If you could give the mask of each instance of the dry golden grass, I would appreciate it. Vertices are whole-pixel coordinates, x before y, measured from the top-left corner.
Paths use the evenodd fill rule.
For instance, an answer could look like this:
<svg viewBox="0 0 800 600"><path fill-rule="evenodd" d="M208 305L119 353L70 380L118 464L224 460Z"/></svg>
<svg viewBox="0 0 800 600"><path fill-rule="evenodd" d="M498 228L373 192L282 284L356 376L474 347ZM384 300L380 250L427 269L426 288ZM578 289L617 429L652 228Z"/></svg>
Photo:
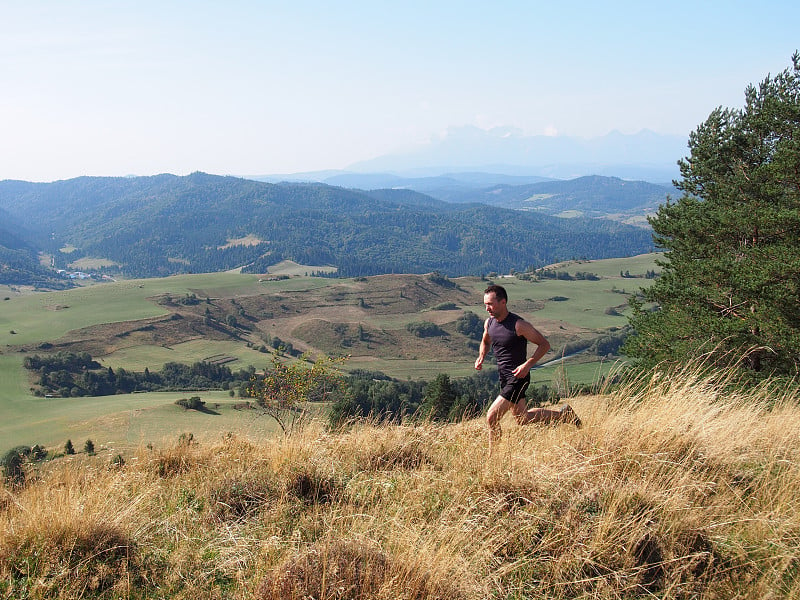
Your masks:
<svg viewBox="0 0 800 600"><path fill-rule="evenodd" d="M360 426L335 434L316 424L290 437L258 441L228 438L211 447L184 438L170 448L140 451L122 466L112 466L108 456L63 458L43 466L21 490L4 489L0 509L0 593L9 598L344 599L557 599L578 598L745 599L800 598L800 409L797 395L763 388L729 394L722 383L687 373L657 376L647 385L573 400L585 426L514 426L507 416L504 437L491 464L487 464L487 435L480 419L452 426Z"/></svg>

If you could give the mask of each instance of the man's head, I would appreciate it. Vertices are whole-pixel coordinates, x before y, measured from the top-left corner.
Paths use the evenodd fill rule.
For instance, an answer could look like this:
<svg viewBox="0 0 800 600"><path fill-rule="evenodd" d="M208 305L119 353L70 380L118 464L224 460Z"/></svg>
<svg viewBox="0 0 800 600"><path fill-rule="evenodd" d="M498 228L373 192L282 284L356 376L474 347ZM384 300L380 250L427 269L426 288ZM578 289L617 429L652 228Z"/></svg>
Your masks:
<svg viewBox="0 0 800 600"><path fill-rule="evenodd" d="M489 315L499 320L503 320L508 312L507 307L507 295L506 291L502 286L496 285L492 285L487 287L484 293L484 305Z"/></svg>
<svg viewBox="0 0 800 600"><path fill-rule="evenodd" d="M490 285L485 289L484 294L494 293L498 300L505 300L507 303L508 297L505 288L499 285Z"/></svg>

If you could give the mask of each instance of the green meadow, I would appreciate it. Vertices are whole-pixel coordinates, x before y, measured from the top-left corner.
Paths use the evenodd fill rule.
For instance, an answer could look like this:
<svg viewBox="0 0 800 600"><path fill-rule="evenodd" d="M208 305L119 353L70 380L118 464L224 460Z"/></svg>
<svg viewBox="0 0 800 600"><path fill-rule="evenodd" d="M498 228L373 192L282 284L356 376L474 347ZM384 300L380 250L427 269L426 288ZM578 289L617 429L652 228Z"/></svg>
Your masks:
<svg viewBox="0 0 800 600"><path fill-rule="evenodd" d="M18 357L0 356L0 373L3 377L3 385L0 389L0 410L3 416L0 426L0 449L8 449L17 445L32 445L36 443L48 447L62 448L67 439L71 439L76 450L81 450L86 439L91 439L98 448L128 450L151 443L161 445L176 438L180 433L190 432L198 439L217 440L228 431L254 438L272 435L276 429L274 423L256 411L239 408L242 400L234 400L225 392L180 393L166 392L78 398L41 398L33 396L25 389L26 375ZM205 412L186 410L174 403L177 399L200 394L209 409Z"/></svg>
<svg viewBox="0 0 800 600"><path fill-rule="evenodd" d="M256 411L241 409L242 399L231 398L228 392L149 393L92 398L41 398L33 395L27 371L21 366L25 355L44 351L39 346L45 342L56 343L63 335L95 325L129 322L167 315L171 310L158 302L156 297L167 294L176 299L191 293L200 298L242 298L274 293L291 303L292 294L305 298L308 313L291 312L285 322L276 318L262 329L283 339L292 339L294 326L307 319L331 319L330 306L341 300L341 322L355 318L373 329L392 333L402 348L369 351L362 346L351 352L345 368L381 371L399 379L430 380L442 372L456 378L473 374L471 354L455 359L449 354L416 356L417 340L406 331L407 323L429 320L452 322L467 309L483 317L482 292L488 282L478 277L455 279L463 298L474 299L452 311L433 311L429 305L410 312L371 314L368 310L353 318L354 301L346 295L369 293L371 282L359 283L366 292L354 292L356 281L299 276L316 268L284 263L277 269L298 274L285 279L230 272L92 284L65 291L21 293L13 288L5 288L0 306L0 449L36 443L59 447L69 438L79 450L86 438L109 448L155 443L187 431L198 437L218 438L229 431L257 436L270 435L276 426ZM655 254L629 258L598 261L576 261L556 266L558 271L595 273L602 278L596 281L547 279L529 282L511 276L492 280L507 287L510 307L550 333L556 346L626 324L627 296L652 282L642 276L655 267ZM218 340L198 338L169 343L124 345L103 356L94 356L103 366L136 371L160 369L167 362L191 363L213 356L225 356L232 371L253 365L259 371L269 364L271 355L258 350L263 344L256 329L249 338ZM552 353L532 374L534 385L593 383L617 366L614 361L579 355L560 359ZM186 411L173 402L188 395L200 395L210 408L207 412ZM312 300L318 297L320 312L318 316ZM631 277L620 277L620 273L629 272Z"/></svg>

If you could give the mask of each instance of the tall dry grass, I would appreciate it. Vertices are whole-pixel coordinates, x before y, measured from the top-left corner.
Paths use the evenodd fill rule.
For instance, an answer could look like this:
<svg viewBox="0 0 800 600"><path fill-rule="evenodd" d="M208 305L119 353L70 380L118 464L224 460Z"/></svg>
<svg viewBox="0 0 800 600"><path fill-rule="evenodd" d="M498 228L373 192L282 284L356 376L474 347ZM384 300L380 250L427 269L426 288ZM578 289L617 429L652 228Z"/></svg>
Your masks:
<svg viewBox="0 0 800 600"><path fill-rule="evenodd" d="M230 437L213 446L197 445L185 438L168 449L140 451L119 468L104 455L57 460L46 465L21 489L3 489L0 506L0 591L7 598L384 599L660 598L749 599L800 598L800 411L797 394L761 388L729 393L724 382L689 372L658 375L644 384L604 395L574 399L584 427L530 425L518 429L507 416L504 437L492 463L487 463L487 435L480 419L456 425L390 426L358 425L346 432L332 434L316 424L291 437L252 441Z"/></svg>

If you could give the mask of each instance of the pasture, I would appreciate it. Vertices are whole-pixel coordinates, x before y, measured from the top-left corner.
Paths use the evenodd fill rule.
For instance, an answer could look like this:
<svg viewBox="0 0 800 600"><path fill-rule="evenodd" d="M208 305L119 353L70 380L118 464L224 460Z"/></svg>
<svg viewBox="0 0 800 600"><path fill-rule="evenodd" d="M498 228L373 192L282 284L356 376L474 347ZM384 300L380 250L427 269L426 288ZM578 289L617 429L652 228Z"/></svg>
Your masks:
<svg viewBox="0 0 800 600"><path fill-rule="evenodd" d="M93 349L92 356L105 367L135 371L160 369L167 362L193 363L219 354L231 359L226 363L233 371L253 365L259 371L270 363L270 354L260 351L275 337L294 345L296 350L350 355L344 368L380 371L402 380L430 380L442 372L455 378L470 375L476 351L455 328L455 321L468 310L484 318L482 295L488 280L475 277L454 279L455 287L438 287L420 275L391 275L355 280L292 276L286 279L229 272L94 284L65 291L22 293L10 288L0 307L0 449L20 444L62 445L69 437L78 448L86 438L108 447L158 442L188 430L197 437L218 438L231 430L267 436L274 426L254 411L233 408L242 402L221 391L198 394L214 409L207 412L185 411L174 404L181 394L150 393L96 398L36 398L31 392L27 373L21 365L25 355L47 351ZM655 267L655 255L646 256L600 261L575 261L555 266L558 271L595 273L601 277L597 281L548 279L528 281L506 276L492 280L508 287L510 309L523 315L546 334L555 348L532 373L534 385L560 386L594 382L614 367L615 362L581 354L557 361L562 345L626 325L627 295L652 282L641 276ZM240 315L241 328L188 331L212 307L220 322L226 314ZM432 321L447 331L444 337L420 339L406 329L409 322ZM278 270L306 273L317 268L283 263ZM196 306L185 306L176 301L193 293L199 300ZM430 310L445 301L456 305L456 310ZM335 336L346 331L352 336L346 341ZM351 335L358 329L363 339Z"/></svg>

